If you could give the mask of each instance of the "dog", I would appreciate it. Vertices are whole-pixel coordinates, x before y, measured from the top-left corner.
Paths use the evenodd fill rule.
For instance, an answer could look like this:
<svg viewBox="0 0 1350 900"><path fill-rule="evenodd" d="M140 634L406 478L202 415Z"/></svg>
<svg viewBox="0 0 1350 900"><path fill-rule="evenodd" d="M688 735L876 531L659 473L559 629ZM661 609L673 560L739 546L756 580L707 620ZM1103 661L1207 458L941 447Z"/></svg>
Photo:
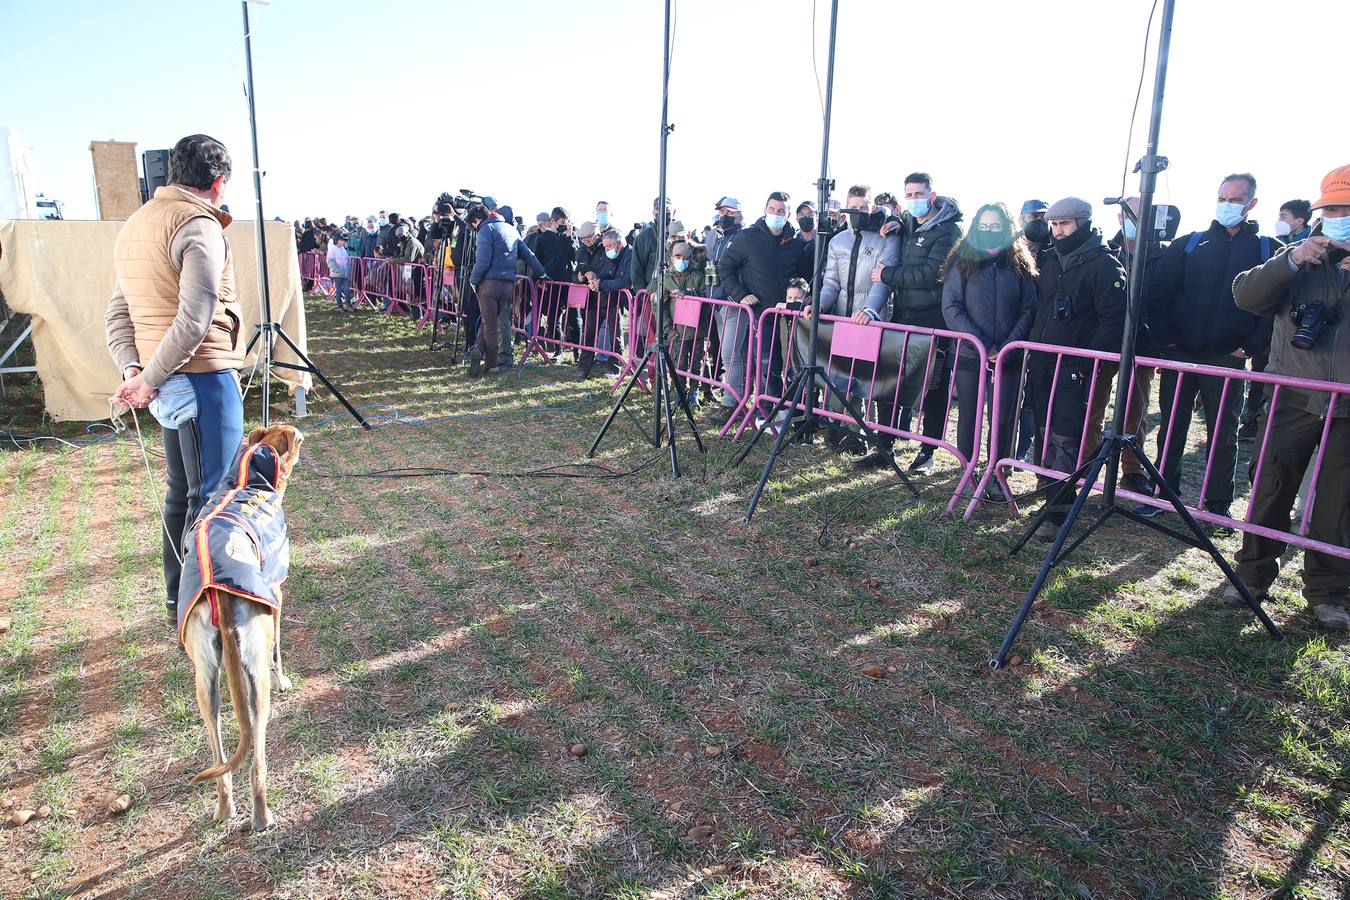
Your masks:
<svg viewBox="0 0 1350 900"><path fill-rule="evenodd" d="M287 691L291 684L282 671L280 639L281 586L289 567L289 541L281 505L288 477L296 464L304 437L291 425L254 429L236 458L231 472L215 491L188 533L178 606L179 640L195 668L196 695L214 765L192 777L193 784L215 778L217 785L216 821L229 821L235 814L232 777L252 749L252 825L255 832L269 829L274 821L266 799L267 766L265 744L272 688ZM221 737L219 675L223 666L239 728L239 743L231 758L225 759Z"/></svg>

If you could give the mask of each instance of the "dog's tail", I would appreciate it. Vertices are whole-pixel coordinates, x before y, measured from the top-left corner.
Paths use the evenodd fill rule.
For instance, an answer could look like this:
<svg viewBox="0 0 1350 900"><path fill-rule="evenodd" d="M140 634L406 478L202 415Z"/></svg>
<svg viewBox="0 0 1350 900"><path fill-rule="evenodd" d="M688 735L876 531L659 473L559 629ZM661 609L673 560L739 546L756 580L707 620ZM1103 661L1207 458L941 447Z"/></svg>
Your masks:
<svg viewBox="0 0 1350 900"><path fill-rule="evenodd" d="M230 758L193 776L192 782L197 783L238 771L252 743L252 714L249 708L249 692L242 666L233 612L234 596L227 591L216 590L216 595L220 626L223 666L239 728L239 737L236 749Z"/></svg>

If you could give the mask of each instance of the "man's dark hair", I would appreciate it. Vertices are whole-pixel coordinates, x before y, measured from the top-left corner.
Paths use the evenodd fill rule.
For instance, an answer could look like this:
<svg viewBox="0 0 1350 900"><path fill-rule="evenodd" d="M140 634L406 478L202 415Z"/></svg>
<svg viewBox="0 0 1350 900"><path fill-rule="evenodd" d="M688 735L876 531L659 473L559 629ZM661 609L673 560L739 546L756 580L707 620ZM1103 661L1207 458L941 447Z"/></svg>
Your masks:
<svg viewBox="0 0 1350 900"><path fill-rule="evenodd" d="M1227 176L1222 180L1221 184L1239 180L1247 182L1248 188L1246 196L1249 201L1256 196L1257 184L1255 177L1250 173L1234 173Z"/></svg>
<svg viewBox="0 0 1350 900"><path fill-rule="evenodd" d="M925 172L913 172L905 177L903 182L904 184L915 183L922 183L927 189L931 191L931 176Z"/></svg>
<svg viewBox="0 0 1350 900"><path fill-rule="evenodd" d="M811 297L812 290L811 285L806 279L799 277L794 277L787 283L787 288L796 288L802 291L804 296Z"/></svg>
<svg viewBox="0 0 1350 900"><path fill-rule="evenodd" d="M392 212L387 215L388 224L395 227L399 225L402 220L400 215L396 212Z"/></svg>
<svg viewBox="0 0 1350 900"><path fill-rule="evenodd" d="M217 178L223 177L228 181L233 171L230 156L224 145L212 137L202 134L194 134L181 139L169 153L168 182L207 191Z"/></svg>
<svg viewBox="0 0 1350 900"><path fill-rule="evenodd" d="M890 205L894 206L898 204L897 198L890 192L880 192L873 198L873 202L878 205Z"/></svg>
<svg viewBox="0 0 1350 900"><path fill-rule="evenodd" d="M1310 201L1304 200L1292 200L1283 204L1280 208L1280 212L1287 211L1295 218L1301 219L1306 223L1310 220L1312 213Z"/></svg>
<svg viewBox="0 0 1350 900"><path fill-rule="evenodd" d="M565 220L570 219L570 215L566 209L560 206L555 206L550 213L551 217L556 220Z"/></svg>
<svg viewBox="0 0 1350 900"><path fill-rule="evenodd" d="M849 187L847 194L848 197L856 197L869 198L871 193L870 185L858 184Z"/></svg>
<svg viewBox="0 0 1350 900"><path fill-rule="evenodd" d="M485 206L476 202L470 206L466 213L466 221L470 223L477 221L485 220L489 217Z"/></svg>
<svg viewBox="0 0 1350 900"><path fill-rule="evenodd" d="M784 203L785 205L790 203L790 197L788 193L779 191L775 191L770 194L766 202L777 201Z"/></svg>

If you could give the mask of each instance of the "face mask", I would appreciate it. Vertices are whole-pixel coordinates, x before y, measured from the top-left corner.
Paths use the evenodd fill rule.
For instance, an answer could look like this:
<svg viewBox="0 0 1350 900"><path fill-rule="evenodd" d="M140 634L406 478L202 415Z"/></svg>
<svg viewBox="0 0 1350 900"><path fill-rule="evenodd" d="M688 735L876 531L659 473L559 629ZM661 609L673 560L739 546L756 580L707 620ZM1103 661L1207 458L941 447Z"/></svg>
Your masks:
<svg viewBox="0 0 1350 900"><path fill-rule="evenodd" d="M1321 229L1322 234L1334 241L1342 242L1350 240L1350 216L1334 217L1324 216Z"/></svg>
<svg viewBox="0 0 1350 900"><path fill-rule="evenodd" d="M605 255L612 260L616 259L619 255L619 251L616 249L609 249L605 251Z"/></svg>
<svg viewBox="0 0 1350 900"><path fill-rule="evenodd" d="M381 217L378 221L379 227L385 227L387 224L387 219Z"/></svg>
<svg viewBox="0 0 1350 900"><path fill-rule="evenodd" d="M683 272L687 270L689 266L689 260L685 258L678 258L674 260L674 267L677 272Z"/></svg>
<svg viewBox="0 0 1350 900"><path fill-rule="evenodd" d="M1222 227L1229 228L1238 225L1244 219L1244 208L1243 204L1227 202L1220 202L1217 206L1215 218Z"/></svg>
<svg viewBox="0 0 1350 900"><path fill-rule="evenodd" d="M716 225L724 231L728 230L734 226L736 221L734 215L721 215L717 220Z"/></svg>
<svg viewBox="0 0 1350 900"><path fill-rule="evenodd" d="M1135 240L1137 236L1137 227L1134 221L1127 219L1123 224L1123 229L1124 237L1128 240Z"/></svg>
<svg viewBox="0 0 1350 900"><path fill-rule="evenodd" d="M1276 221L1275 226L1275 234L1279 237L1284 237L1289 235L1292 231L1290 224L1281 219Z"/></svg>
<svg viewBox="0 0 1350 900"><path fill-rule="evenodd" d="M607 212L597 212L596 225L605 226L609 224L609 217Z"/></svg>
<svg viewBox="0 0 1350 900"><path fill-rule="evenodd" d="M783 228L786 224L786 216L782 215L774 215L766 214L765 219L766 225L772 230L778 230Z"/></svg>
<svg viewBox="0 0 1350 900"><path fill-rule="evenodd" d="M1023 232L1024 236L1033 244L1040 245L1049 237L1050 231L1048 224L1043 220L1032 220L1025 225Z"/></svg>
<svg viewBox="0 0 1350 900"><path fill-rule="evenodd" d="M921 218L928 214L930 207L930 200L926 197L914 199L908 199L906 202L908 212L915 218Z"/></svg>
<svg viewBox="0 0 1350 900"><path fill-rule="evenodd" d="M367 233L373 235L377 233L377 228L373 225L368 225L366 228Z"/></svg>
<svg viewBox="0 0 1350 900"><path fill-rule="evenodd" d="M1009 245L1008 232L1002 230L998 231L983 231L977 230L970 233L969 240L974 249L988 252L992 255L1000 252Z"/></svg>
<svg viewBox="0 0 1350 900"><path fill-rule="evenodd" d="M811 232L815 230L815 218L810 216L805 216L797 220L801 230L805 232Z"/></svg>

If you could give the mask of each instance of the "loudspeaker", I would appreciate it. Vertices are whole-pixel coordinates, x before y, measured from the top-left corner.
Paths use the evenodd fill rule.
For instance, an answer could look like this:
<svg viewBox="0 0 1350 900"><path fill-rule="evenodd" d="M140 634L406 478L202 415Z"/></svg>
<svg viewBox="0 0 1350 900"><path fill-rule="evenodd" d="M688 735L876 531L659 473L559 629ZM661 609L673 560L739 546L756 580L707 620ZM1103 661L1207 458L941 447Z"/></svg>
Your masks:
<svg viewBox="0 0 1350 900"><path fill-rule="evenodd" d="M169 150L153 150L142 152L142 166L144 174L143 183L143 199L147 200L152 197L156 189L168 183L168 172Z"/></svg>

